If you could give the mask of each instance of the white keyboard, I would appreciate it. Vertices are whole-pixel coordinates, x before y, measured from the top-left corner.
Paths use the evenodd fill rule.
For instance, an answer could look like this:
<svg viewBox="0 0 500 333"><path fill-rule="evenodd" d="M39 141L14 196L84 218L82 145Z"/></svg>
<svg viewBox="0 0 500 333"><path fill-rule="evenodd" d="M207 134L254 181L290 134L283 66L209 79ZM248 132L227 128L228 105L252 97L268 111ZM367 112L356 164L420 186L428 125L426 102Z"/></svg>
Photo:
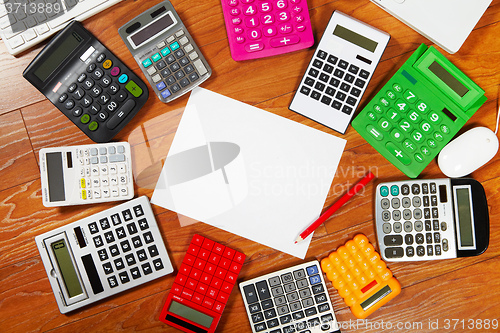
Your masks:
<svg viewBox="0 0 500 333"><path fill-rule="evenodd" d="M16 55L39 43L63 28L73 19L82 21L121 1L122 0L0 0L0 36L6 45L8 50L12 55Z"/></svg>

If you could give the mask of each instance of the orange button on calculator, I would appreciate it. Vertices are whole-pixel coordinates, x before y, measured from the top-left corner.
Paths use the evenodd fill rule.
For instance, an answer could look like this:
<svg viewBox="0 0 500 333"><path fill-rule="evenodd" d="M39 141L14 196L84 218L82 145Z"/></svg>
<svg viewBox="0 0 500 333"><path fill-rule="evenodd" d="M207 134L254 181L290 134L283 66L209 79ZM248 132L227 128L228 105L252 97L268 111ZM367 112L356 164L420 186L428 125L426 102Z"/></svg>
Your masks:
<svg viewBox="0 0 500 333"><path fill-rule="evenodd" d="M321 265L322 269L344 300L346 304L350 307L352 312L357 318L364 319L376 310L399 294L401 290L400 284L389 270L365 235L358 234L351 240L347 241L345 245L340 247L326 258L321 261Z"/></svg>

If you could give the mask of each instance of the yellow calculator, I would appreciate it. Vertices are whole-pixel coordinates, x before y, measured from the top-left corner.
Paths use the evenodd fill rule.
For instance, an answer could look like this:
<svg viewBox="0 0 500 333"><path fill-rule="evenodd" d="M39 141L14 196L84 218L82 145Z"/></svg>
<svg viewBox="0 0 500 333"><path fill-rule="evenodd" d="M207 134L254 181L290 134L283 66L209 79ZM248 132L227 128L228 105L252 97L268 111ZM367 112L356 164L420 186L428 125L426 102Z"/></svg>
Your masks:
<svg viewBox="0 0 500 333"><path fill-rule="evenodd" d="M355 317L362 319L366 318L376 310L391 300L401 292L401 286L390 270L389 270L365 235L359 234L349 241L321 261L321 268L336 289L350 308Z"/></svg>

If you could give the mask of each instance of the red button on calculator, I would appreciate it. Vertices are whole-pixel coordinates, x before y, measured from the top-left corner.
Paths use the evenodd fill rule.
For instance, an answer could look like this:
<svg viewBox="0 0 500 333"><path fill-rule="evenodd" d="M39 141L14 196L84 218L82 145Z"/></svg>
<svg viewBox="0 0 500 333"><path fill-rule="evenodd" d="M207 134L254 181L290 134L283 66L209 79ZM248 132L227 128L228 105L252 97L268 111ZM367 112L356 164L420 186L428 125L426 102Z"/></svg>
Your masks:
<svg viewBox="0 0 500 333"><path fill-rule="evenodd" d="M160 316L161 321L188 333L197 332L213 333L216 328L243 264L246 256L239 252L199 235L195 234L184 258Z"/></svg>

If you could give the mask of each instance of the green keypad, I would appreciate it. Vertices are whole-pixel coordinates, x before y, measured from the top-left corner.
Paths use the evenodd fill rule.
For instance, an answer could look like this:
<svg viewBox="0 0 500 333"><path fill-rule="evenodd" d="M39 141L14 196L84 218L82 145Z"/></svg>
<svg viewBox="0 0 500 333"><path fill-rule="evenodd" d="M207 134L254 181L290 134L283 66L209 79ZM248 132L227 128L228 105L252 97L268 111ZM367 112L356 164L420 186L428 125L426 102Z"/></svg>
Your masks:
<svg viewBox="0 0 500 333"><path fill-rule="evenodd" d="M440 78L426 77L426 68L418 70L422 63L439 61L453 66L446 58L434 49L422 45L374 97L352 122L353 128L386 158L408 176L414 179L432 161L439 152L453 137L486 99L482 90L456 68L453 74L458 77L471 88L470 92L476 94L468 105L468 109L458 105L468 96L455 96L451 93L445 93L446 88L437 89L436 85L444 85L444 82L434 82ZM471 89L476 86L476 90Z"/></svg>

